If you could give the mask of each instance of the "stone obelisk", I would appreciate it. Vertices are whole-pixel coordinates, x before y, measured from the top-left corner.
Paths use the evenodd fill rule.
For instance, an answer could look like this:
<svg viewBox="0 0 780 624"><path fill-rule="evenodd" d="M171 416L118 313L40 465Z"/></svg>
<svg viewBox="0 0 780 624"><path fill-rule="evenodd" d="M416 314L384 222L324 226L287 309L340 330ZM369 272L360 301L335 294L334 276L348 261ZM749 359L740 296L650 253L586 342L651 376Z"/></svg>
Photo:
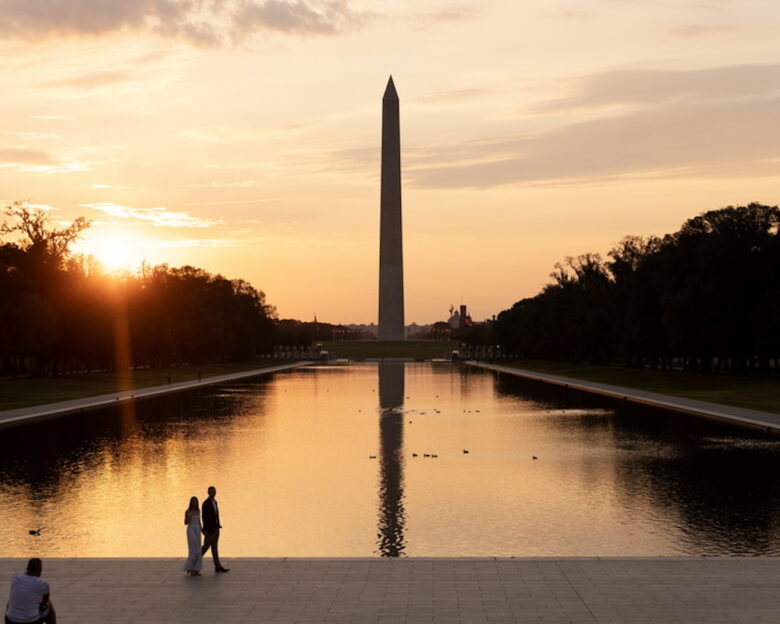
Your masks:
<svg viewBox="0 0 780 624"><path fill-rule="evenodd" d="M391 76L383 97L382 128L380 223L379 324L379 340L405 340L402 230L399 99Z"/></svg>

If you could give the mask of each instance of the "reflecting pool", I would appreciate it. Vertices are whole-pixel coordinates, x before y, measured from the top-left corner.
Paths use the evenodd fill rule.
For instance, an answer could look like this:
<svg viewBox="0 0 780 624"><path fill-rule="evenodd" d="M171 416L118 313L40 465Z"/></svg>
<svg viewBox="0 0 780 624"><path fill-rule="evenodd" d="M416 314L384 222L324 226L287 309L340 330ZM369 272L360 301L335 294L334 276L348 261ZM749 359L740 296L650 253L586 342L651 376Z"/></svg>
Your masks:
<svg viewBox="0 0 780 624"><path fill-rule="evenodd" d="M207 486L216 485L223 526L219 551L225 556L532 556L780 554L780 441L760 433L493 373L450 364L385 362L311 367L144 401L125 408L96 411L0 432L0 508L4 510L1 556L186 556L183 514L190 496L205 497ZM42 527L40 537L28 534Z"/></svg>

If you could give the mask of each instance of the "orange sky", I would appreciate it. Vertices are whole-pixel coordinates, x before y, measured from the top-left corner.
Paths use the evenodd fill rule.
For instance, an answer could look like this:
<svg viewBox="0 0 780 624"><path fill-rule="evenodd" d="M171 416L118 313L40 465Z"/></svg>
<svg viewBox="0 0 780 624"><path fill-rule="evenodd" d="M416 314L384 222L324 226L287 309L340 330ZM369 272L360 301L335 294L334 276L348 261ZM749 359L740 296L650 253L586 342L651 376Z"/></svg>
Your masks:
<svg viewBox="0 0 780 624"><path fill-rule="evenodd" d="M605 252L625 234L664 234L701 211L751 201L778 203L780 55L776 43L780 6L772 0L580 0L383 1L375 0L111 0L65 3L48 0L0 0L0 82L0 202L24 199L51 209L55 221L83 215L94 221L80 248L120 267L146 261L194 265L249 281L264 291L282 316L342 322L375 322L377 306L380 118L382 92L391 72L401 100L407 322L429 322L446 317L449 304L468 303L475 319L483 319L540 290L556 260L587 251Z"/></svg>

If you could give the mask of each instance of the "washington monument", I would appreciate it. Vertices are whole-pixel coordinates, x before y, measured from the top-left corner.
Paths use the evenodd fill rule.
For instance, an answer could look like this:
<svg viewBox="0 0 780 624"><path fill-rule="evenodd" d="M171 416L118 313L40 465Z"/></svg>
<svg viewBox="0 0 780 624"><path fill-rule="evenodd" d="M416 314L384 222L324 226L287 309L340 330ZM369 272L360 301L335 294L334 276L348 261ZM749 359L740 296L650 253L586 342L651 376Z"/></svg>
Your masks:
<svg viewBox="0 0 780 624"><path fill-rule="evenodd" d="M379 340L405 340L403 266L401 194L400 141L399 99L391 76L383 96L382 129L380 223L379 324Z"/></svg>

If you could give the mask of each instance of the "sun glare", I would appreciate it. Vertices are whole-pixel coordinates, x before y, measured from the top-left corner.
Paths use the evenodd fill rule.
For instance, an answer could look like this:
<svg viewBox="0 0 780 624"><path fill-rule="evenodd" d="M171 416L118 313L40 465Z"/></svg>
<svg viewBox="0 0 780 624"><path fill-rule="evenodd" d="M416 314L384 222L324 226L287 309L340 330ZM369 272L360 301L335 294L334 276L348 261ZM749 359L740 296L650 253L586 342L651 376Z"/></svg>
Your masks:
<svg viewBox="0 0 780 624"><path fill-rule="evenodd" d="M84 254L93 256L102 266L105 271L115 273L133 269L139 265L142 259L139 253L139 241L134 241L126 235L120 232L102 232L97 236L83 241L80 250Z"/></svg>
<svg viewBox="0 0 780 624"><path fill-rule="evenodd" d="M102 241L97 247L94 254L107 271L118 271L130 268L131 258L129 247L121 242L113 241Z"/></svg>

